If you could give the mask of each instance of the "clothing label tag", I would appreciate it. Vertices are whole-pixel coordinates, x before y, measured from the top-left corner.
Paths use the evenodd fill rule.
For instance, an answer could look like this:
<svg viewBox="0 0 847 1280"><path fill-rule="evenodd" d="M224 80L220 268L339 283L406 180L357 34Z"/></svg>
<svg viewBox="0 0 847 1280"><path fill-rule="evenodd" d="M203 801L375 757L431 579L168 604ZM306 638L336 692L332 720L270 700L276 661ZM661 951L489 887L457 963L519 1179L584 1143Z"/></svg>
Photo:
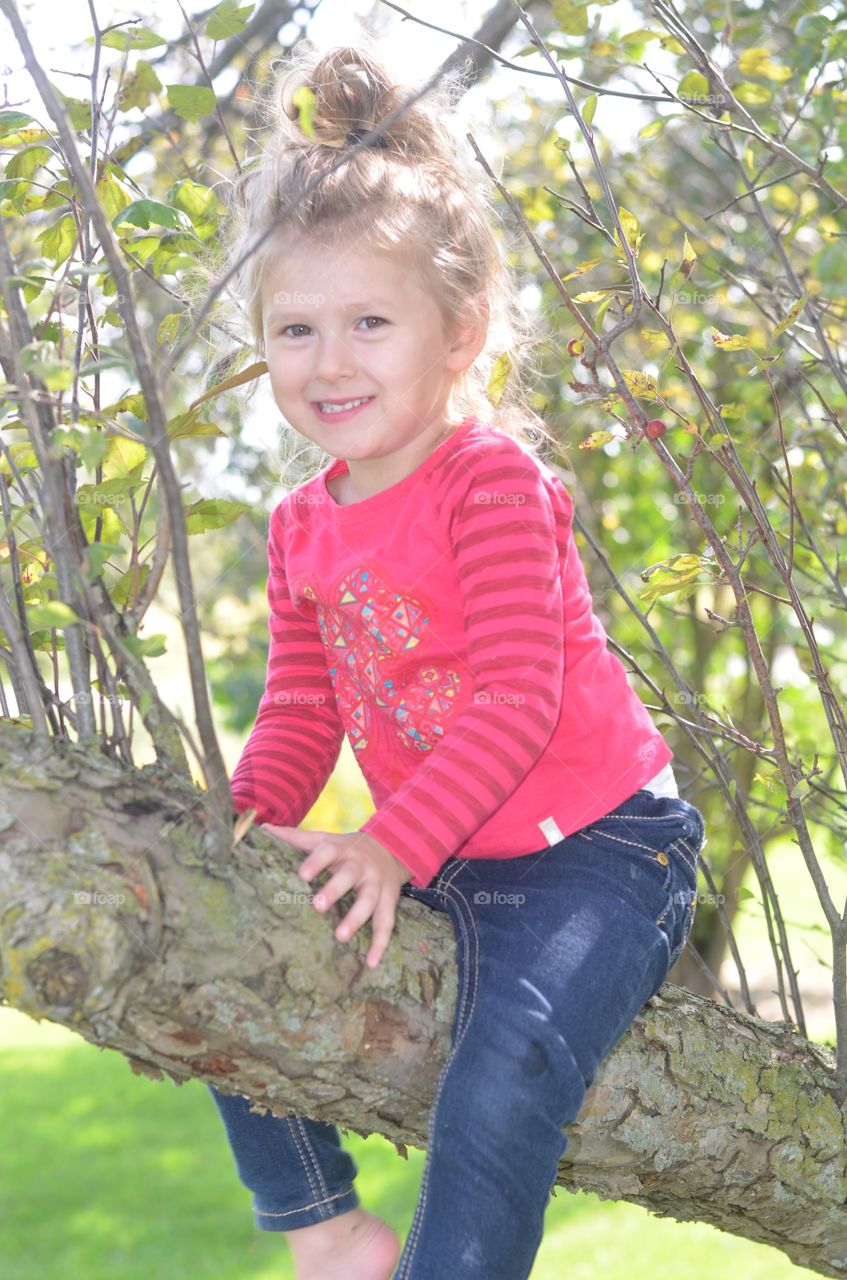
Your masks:
<svg viewBox="0 0 847 1280"><path fill-rule="evenodd" d="M549 845L552 846L564 838L554 818L549 817L538 824Z"/></svg>

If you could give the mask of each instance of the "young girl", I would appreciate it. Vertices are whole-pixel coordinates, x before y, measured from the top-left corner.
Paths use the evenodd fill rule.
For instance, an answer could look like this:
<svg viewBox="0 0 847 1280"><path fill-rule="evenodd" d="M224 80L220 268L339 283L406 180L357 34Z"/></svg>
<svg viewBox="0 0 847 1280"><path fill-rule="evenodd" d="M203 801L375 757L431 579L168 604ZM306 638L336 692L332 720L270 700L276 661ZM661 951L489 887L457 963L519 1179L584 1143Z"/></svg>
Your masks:
<svg viewBox="0 0 847 1280"><path fill-rule="evenodd" d="M521 394L519 311L485 194L477 188L443 119L449 96L421 98L354 154L352 148L412 93L393 84L379 61L363 49L339 48L321 56L298 52L281 90L279 145L238 182L242 220L235 255L278 220L240 276L259 351L264 353L275 400L288 424L335 460L276 505L268 527L270 640L266 688L232 783L236 807L307 853L299 872L307 880L329 873L313 906L324 911L350 891L355 901L334 931L341 944L369 925L368 964L377 965L390 941L399 896L409 896L450 917L456 934L459 993L449 1053L434 1097L420 1198L401 1259L397 1234L361 1207L353 1182L357 1171L334 1126L305 1117L250 1113L250 1100L213 1091L244 1183L253 1191L257 1227L287 1232L299 1280L524 1280L530 1273L566 1136L597 1070L681 954L692 925L704 828L700 811L677 795L669 748L605 642L572 534L572 497L527 444L540 425ZM360 830L340 834L298 830L333 770L346 732L377 808ZM512 355L511 377L496 407L484 396L494 359L505 349ZM313 95L312 105L294 91L305 83ZM345 162L302 193L341 156Z"/></svg>

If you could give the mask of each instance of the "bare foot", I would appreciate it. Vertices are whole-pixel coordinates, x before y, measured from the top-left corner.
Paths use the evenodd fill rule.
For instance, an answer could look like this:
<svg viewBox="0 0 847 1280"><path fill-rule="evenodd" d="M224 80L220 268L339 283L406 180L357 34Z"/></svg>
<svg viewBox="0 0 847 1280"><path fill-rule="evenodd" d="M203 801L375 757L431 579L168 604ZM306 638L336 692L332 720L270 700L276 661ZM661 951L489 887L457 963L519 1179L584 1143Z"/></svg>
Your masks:
<svg viewBox="0 0 847 1280"><path fill-rule="evenodd" d="M359 1207L321 1223L287 1232L286 1236L293 1255L297 1280L391 1280L401 1251L400 1241L396 1232L380 1218Z"/></svg>

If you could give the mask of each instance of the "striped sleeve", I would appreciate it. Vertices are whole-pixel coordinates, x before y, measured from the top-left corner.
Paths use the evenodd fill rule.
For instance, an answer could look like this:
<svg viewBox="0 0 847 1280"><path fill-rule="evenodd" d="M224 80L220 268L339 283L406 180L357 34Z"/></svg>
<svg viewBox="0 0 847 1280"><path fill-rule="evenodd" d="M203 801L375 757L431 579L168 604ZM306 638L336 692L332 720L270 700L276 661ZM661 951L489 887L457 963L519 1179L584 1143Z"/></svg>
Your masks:
<svg viewBox="0 0 847 1280"><path fill-rule="evenodd" d="M284 526L280 505L272 512L269 523L267 592L270 636L265 686L252 729L230 780L233 802L238 813L252 806L258 811L256 821L296 827L317 800L333 770L341 748L343 732L317 621L297 610L292 603L284 565Z"/></svg>
<svg viewBox="0 0 847 1280"><path fill-rule="evenodd" d="M542 753L555 728L561 707L564 663L562 582L558 540L560 521L536 461L507 437L500 446L464 461L461 453L450 459L435 491L435 507L448 536L457 576L474 693L432 752L362 827L413 872L412 884L425 887L443 864L506 801Z"/></svg>

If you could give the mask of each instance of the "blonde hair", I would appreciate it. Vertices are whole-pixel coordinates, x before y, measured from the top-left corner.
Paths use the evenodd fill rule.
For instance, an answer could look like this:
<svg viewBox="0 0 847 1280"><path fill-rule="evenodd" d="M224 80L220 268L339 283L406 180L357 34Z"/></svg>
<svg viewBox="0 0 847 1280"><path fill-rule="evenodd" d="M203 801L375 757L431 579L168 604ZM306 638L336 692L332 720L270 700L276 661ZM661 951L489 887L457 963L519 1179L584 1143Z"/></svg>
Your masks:
<svg viewBox="0 0 847 1280"><path fill-rule="evenodd" d="M453 385L452 404L461 417L471 414L534 450L544 441L559 447L529 403L528 377L543 336L521 307L517 282L507 261L508 248L493 231L496 217L489 189L470 169L470 146L460 147L449 123L465 87L461 67L446 74L435 87L403 109L381 134L328 174L326 170L416 91L394 82L382 60L368 47L366 37L358 47L340 46L321 54L303 39L284 60L264 105L272 133L266 150L234 180L226 198L231 216L216 249L246 321L245 345L263 360L262 282L269 262L287 236L314 238L324 246L348 244L405 255L436 301L448 331L484 298L489 306L488 334L482 352Z"/></svg>

